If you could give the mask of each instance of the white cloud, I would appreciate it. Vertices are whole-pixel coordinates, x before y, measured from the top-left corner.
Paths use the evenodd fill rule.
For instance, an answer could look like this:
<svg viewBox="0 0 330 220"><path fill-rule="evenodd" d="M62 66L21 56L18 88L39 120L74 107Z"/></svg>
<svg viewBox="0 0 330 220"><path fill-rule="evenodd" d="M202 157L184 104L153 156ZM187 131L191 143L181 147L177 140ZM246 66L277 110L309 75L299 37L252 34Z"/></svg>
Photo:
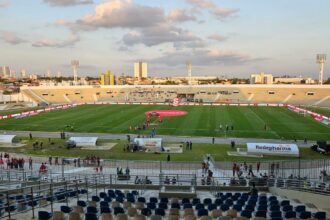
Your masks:
<svg viewBox="0 0 330 220"><path fill-rule="evenodd" d="M193 6L193 10L197 12L198 12L202 9L206 9L207 10L219 20L224 20L228 18L235 17L233 16L239 12L239 9L233 8L229 8L221 7L217 5L211 0L186 0L187 3Z"/></svg>
<svg viewBox="0 0 330 220"><path fill-rule="evenodd" d="M161 26L157 26L148 28L144 28L138 31L130 32L128 34L124 35L123 40L126 45L144 44L144 45L148 46L152 46L164 43L188 42L192 42L201 41L201 39L190 32L187 31L180 28L169 25L159 25Z"/></svg>
<svg viewBox="0 0 330 220"><path fill-rule="evenodd" d="M186 10L176 9L174 9L169 12L168 19L173 22L180 22L191 21L195 21L197 20L195 16L191 15L190 16Z"/></svg>
<svg viewBox="0 0 330 220"><path fill-rule="evenodd" d="M27 41L19 36L14 32L8 31L0 31L2 40L9 44L15 45L27 42Z"/></svg>
<svg viewBox="0 0 330 220"><path fill-rule="evenodd" d="M161 64L165 64L168 66L175 66L184 64L189 59L194 65L198 66L221 65L238 65L246 63L255 60L251 58L247 55L232 51L223 49L215 48L204 48L202 49L190 50L170 52L164 53L163 56L153 59L152 62Z"/></svg>
<svg viewBox="0 0 330 220"><path fill-rule="evenodd" d="M45 4L46 3L52 6L55 6L62 7L78 5L87 4L93 4L93 0L43 0Z"/></svg>
<svg viewBox="0 0 330 220"><path fill-rule="evenodd" d="M45 38L46 39L41 39L33 43L32 44L33 47L47 47L60 48L69 47L74 45L81 39L76 35L71 35L69 39L63 40L57 40Z"/></svg>
<svg viewBox="0 0 330 220"><path fill-rule="evenodd" d="M62 19L57 21L56 24L61 26L65 26L71 29L75 33L82 31L91 31L103 28L108 29L121 28L131 30L123 36L122 40L127 45L131 45L142 44L146 46L152 46L164 43L189 42L196 45L202 40L186 30L175 26L176 23L182 22L190 20L195 20L196 18L188 14L188 11L176 9L171 11L167 16L162 8L140 5L131 0L109 0L109 1L96 5L94 12L88 14L73 22L69 22Z"/></svg>
<svg viewBox="0 0 330 220"><path fill-rule="evenodd" d="M208 36L208 39L214 40L220 42L224 41L228 39L228 37L215 33L216 34L212 34Z"/></svg>
<svg viewBox="0 0 330 220"><path fill-rule="evenodd" d="M239 12L239 9L227 8L221 8L219 7L211 11L211 12L216 18L220 20L224 20L228 18L233 17Z"/></svg>
<svg viewBox="0 0 330 220"><path fill-rule="evenodd" d="M86 15L74 22L67 22L64 20L59 20L56 24L67 26L74 31L78 31L95 30L101 28L138 28L154 26L165 21L164 11L160 8L140 5L136 4L131 0L110 0L106 2L97 5L94 12Z"/></svg>
<svg viewBox="0 0 330 220"><path fill-rule="evenodd" d="M210 0L186 0L186 2L194 6L194 7L206 9L210 9L215 7L216 6L214 2Z"/></svg>

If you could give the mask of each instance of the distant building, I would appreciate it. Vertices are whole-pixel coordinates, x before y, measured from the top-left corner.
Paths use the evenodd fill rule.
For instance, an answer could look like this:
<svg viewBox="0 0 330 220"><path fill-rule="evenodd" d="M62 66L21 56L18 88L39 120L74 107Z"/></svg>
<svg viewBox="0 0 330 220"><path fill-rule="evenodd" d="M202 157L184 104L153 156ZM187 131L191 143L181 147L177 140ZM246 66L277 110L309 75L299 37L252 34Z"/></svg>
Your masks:
<svg viewBox="0 0 330 220"><path fill-rule="evenodd" d="M142 78L147 78L148 76L147 63L145 62L140 62L142 61L135 63L134 64L134 77L139 79L140 80Z"/></svg>
<svg viewBox="0 0 330 220"><path fill-rule="evenodd" d="M22 69L20 73L20 77L22 78L26 78L27 74L26 70L24 69Z"/></svg>
<svg viewBox="0 0 330 220"><path fill-rule="evenodd" d="M100 85L115 85L115 78L114 74L109 71L108 69L105 74L101 74L100 77Z"/></svg>
<svg viewBox="0 0 330 220"><path fill-rule="evenodd" d="M313 79L308 77L309 78L297 77L275 77L274 79L274 83L279 84L313 84L316 82Z"/></svg>
<svg viewBox="0 0 330 220"><path fill-rule="evenodd" d="M273 75L271 74L266 74L262 72L263 73L257 74L251 74L250 80L250 84L273 84Z"/></svg>
<svg viewBox="0 0 330 220"><path fill-rule="evenodd" d="M2 69L3 78L7 78L10 77L11 72L9 66L3 66Z"/></svg>

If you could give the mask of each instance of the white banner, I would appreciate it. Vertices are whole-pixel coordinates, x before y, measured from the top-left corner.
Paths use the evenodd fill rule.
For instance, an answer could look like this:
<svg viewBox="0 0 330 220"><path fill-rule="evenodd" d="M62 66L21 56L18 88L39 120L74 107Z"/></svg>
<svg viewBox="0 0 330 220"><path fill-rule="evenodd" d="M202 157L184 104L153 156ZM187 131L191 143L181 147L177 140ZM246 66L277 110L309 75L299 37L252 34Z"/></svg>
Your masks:
<svg viewBox="0 0 330 220"><path fill-rule="evenodd" d="M289 156L294 156L298 157L299 155L299 149L297 145L295 144L285 144L265 143L247 143L247 153L250 154L255 154L270 155Z"/></svg>

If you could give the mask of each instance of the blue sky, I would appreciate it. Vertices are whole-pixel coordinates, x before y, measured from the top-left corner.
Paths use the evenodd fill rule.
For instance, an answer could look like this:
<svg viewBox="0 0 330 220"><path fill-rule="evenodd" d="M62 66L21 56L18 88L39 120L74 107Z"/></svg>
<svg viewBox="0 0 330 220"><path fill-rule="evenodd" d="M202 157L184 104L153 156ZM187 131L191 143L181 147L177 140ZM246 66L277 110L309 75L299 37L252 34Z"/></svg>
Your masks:
<svg viewBox="0 0 330 220"><path fill-rule="evenodd" d="M263 71L277 75L297 75L318 77L318 67L315 62L316 53L329 53L330 25L329 27L330 15L327 10L330 6L330 0L278 0L274 1L250 0L176 0L169 1L161 0L57 0L0 0L0 65L8 65L17 72L24 68L30 73L45 74L49 68L54 74L60 71L67 75L72 74L69 66L71 58L80 60L81 66L78 72L82 75L96 76L107 68L116 74L126 73L128 75L133 75L133 61L144 60L149 64L149 76L163 76L186 75L185 62L189 60L193 63L193 75L220 75L247 77L252 73ZM330 77L330 66L328 61L325 67L326 77Z"/></svg>

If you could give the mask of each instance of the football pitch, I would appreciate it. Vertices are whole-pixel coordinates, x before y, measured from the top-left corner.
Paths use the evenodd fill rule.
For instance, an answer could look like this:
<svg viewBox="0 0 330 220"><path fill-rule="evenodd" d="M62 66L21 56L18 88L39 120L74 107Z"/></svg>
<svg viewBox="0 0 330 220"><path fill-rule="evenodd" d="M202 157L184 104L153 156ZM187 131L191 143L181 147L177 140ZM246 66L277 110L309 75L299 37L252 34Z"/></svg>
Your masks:
<svg viewBox="0 0 330 220"><path fill-rule="evenodd" d="M0 120L0 130L54 131L79 132L104 133L139 133L145 135L149 135L152 128L155 128L157 134L166 135L193 136L259 138L282 139L294 140L292 139L325 140L330 140L330 126L317 122L311 117L298 114L290 111L284 107L249 107L227 106L181 106L177 107L160 105L83 105L74 108L49 112L25 118ZM151 118L151 125L145 130L135 130L134 128L138 126L142 126L146 119L145 112L159 109L173 109L187 111L188 115L172 117L164 117L163 122L158 124L158 118ZM229 128L227 132L226 128L227 124Z"/></svg>

